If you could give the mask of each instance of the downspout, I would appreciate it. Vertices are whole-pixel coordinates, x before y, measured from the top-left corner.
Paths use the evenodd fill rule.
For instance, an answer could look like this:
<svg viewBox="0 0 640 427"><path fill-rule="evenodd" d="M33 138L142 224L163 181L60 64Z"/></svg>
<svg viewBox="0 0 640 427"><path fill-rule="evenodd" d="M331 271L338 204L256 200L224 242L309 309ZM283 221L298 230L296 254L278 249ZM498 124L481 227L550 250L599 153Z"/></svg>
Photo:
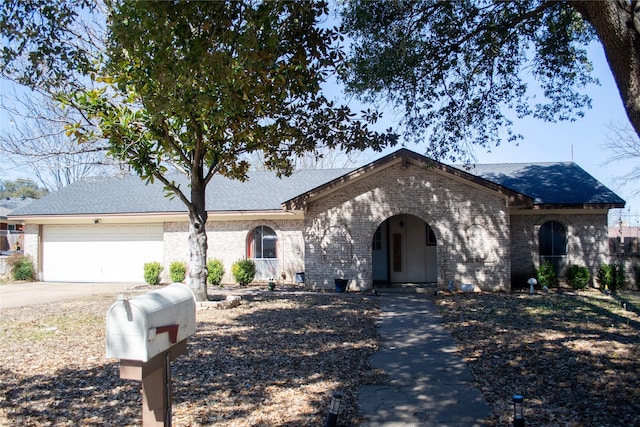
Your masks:
<svg viewBox="0 0 640 427"><path fill-rule="evenodd" d="M38 240L37 263L38 267L37 280L42 282L44 277L43 274L43 236L43 225L39 223L38 228Z"/></svg>

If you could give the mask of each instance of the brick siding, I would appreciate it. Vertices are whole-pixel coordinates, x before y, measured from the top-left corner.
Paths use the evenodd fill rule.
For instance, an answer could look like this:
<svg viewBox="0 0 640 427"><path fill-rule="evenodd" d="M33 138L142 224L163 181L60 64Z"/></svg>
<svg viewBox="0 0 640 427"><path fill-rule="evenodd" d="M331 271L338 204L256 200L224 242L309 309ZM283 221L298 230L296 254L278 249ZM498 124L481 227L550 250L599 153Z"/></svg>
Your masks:
<svg viewBox="0 0 640 427"><path fill-rule="evenodd" d="M220 259L224 265L225 271L223 283L235 283L231 273L231 267L234 262L247 257L247 234L256 227L261 225L271 227L277 234L277 251L279 263L277 279L282 283L293 283L295 278L295 272L304 271L304 247L302 237L302 220L240 220L238 221L209 221L206 226L208 239L207 260ZM188 234L189 222L169 222L164 224L164 247L163 264L165 265L164 280L168 281L168 267L172 261L189 261Z"/></svg>
<svg viewBox="0 0 640 427"><path fill-rule="evenodd" d="M381 223L394 215L409 214L419 217L432 227L437 240L438 285L443 288L450 279L456 284L469 283L488 290L510 289L510 238L509 217L504 199L496 194L449 177L434 169L429 169L409 164L405 170L399 163L380 170L311 202L307 207L304 224L306 281L315 288L331 287L335 277L349 278L351 289L368 289L372 287L371 244L374 232Z"/></svg>
<svg viewBox="0 0 640 427"><path fill-rule="evenodd" d="M535 275L535 270L540 266L539 247L539 234L540 226L548 221L556 221L564 225L567 231L567 249L566 266L577 264L587 266L594 277L601 264L610 262L608 240L607 215L606 211L595 211L590 214L586 214L581 211L549 213L513 213L511 221L512 283L514 287L524 287L527 279Z"/></svg>

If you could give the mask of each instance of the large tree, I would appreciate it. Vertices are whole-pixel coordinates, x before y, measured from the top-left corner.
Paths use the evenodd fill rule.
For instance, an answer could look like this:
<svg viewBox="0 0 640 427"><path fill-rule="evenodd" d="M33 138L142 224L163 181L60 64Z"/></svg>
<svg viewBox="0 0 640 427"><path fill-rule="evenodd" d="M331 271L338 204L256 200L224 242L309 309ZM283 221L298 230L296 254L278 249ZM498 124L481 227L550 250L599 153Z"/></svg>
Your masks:
<svg viewBox="0 0 640 427"><path fill-rule="evenodd" d="M198 300L206 299L207 211L205 201L207 185L216 173L243 181L250 165L241 157L254 152L261 152L268 167L283 175L292 172L292 158L320 147L342 147L347 151L370 147L377 149L396 141L392 133L379 134L368 130L367 121L375 122L376 114L365 114L364 120L357 120L347 107L333 105L322 95L321 86L342 64L341 50L337 46L339 35L334 28L321 28L318 21L328 13L326 2L253 1L181 2L145 2L124 0L110 3L107 28L107 62L98 79L106 85L102 88L76 92L61 99L85 113L86 120L68 129L80 141L103 138L109 141L110 155L128 162L144 180L162 182L169 193L183 201L188 211L190 260L188 281ZM187 177L188 185L184 186L170 174L171 164Z"/></svg>
<svg viewBox="0 0 640 427"><path fill-rule="evenodd" d="M632 126L640 135L640 4L637 0L573 1L526 0L501 2L484 0L468 1L402 0L390 2L360 0L348 2L343 10L344 28L354 41L350 67L344 77L349 90L367 100L386 100L404 112L405 135L419 143L427 136L429 140L428 153L439 158L468 160L473 145L489 148L505 140L522 138L512 131L512 119L533 116L547 121L572 120L581 116L591 103L585 88L596 81L591 75L592 68L585 47L595 39L601 42Z"/></svg>

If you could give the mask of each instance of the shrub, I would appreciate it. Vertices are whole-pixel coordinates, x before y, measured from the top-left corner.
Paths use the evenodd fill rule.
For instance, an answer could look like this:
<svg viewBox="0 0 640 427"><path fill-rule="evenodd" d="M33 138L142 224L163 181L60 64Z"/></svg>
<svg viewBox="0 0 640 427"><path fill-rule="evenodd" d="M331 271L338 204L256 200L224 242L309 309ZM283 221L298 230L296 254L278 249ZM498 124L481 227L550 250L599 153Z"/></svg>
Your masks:
<svg viewBox="0 0 640 427"><path fill-rule="evenodd" d="M217 259L212 259L207 262L207 266L208 274L207 279L209 283L215 286L220 286L223 277L225 272L223 264L221 260Z"/></svg>
<svg viewBox="0 0 640 427"><path fill-rule="evenodd" d="M256 273L256 264L251 260L244 260L240 260L236 262L232 265L232 274L235 278L236 282L242 286L246 285L253 281Z"/></svg>
<svg viewBox="0 0 640 427"><path fill-rule="evenodd" d="M187 263L180 261L175 261L170 264L170 278L172 283L182 282L185 280L187 268Z"/></svg>
<svg viewBox="0 0 640 427"><path fill-rule="evenodd" d="M144 278L146 283L150 285L158 285L160 282L160 276L163 270L163 267L160 262L150 262L144 264Z"/></svg>
<svg viewBox="0 0 640 427"><path fill-rule="evenodd" d="M536 271L536 277L539 285L542 286L552 287L557 285L557 279L556 274L554 270L553 265L550 261L545 261Z"/></svg>
<svg viewBox="0 0 640 427"><path fill-rule="evenodd" d="M572 286L575 289L583 289L587 288L590 282L591 278L591 274L586 266L575 265L571 265L567 270L566 275L568 284Z"/></svg>
<svg viewBox="0 0 640 427"><path fill-rule="evenodd" d="M32 280L35 274L35 269L34 264L30 256L19 253L14 253L8 258L7 262L11 270L11 273L13 280L21 280L28 281Z"/></svg>
<svg viewBox="0 0 640 427"><path fill-rule="evenodd" d="M611 264L602 264L598 270L597 279L601 286L612 291L615 291L624 287L625 279L624 268L623 264L613 263Z"/></svg>

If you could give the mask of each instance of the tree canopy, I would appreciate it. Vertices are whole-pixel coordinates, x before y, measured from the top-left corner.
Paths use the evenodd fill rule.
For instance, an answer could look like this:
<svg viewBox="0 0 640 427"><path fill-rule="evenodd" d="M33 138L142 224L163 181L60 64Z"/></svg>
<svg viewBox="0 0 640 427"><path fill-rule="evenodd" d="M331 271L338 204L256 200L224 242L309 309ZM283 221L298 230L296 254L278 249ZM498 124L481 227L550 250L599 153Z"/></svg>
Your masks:
<svg viewBox="0 0 640 427"><path fill-rule="evenodd" d="M27 179L18 179L14 180L0 180L0 198L11 198L9 197L38 199L47 194L47 190L39 187L34 181Z"/></svg>
<svg viewBox="0 0 640 427"><path fill-rule="evenodd" d="M61 96L61 100L83 112L86 120L69 127L68 132L81 142L102 138L109 141L109 155L126 161L146 181L162 181L169 193L184 202L190 217L190 258L189 281L199 300L206 298L206 255L207 249L205 191L215 173L243 180L250 166L242 155L261 152L267 166L281 174L292 173L292 158L320 147L340 147L348 152L370 147L377 151L396 140L392 132L381 134L370 131L367 124L375 122L377 114L368 112L360 119L346 107L334 105L321 92L322 85L343 63L336 29L320 27L318 20L328 13L326 2L250 1L220 2L154 2L120 1L108 3L106 64L97 77L102 87ZM189 188L183 188L170 174L176 168L189 178Z"/></svg>
<svg viewBox="0 0 640 427"><path fill-rule="evenodd" d="M66 89L70 86L81 87L83 83L77 80L95 70L99 62L99 53L101 48L100 25L88 18L99 14L91 14L98 8L98 2L90 0L5 0L0 3L0 33L2 40L2 54L0 58L0 73L3 77L33 89L50 93Z"/></svg>
<svg viewBox="0 0 640 427"><path fill-rule="evenodd" d="M92 0L7 0L0 3L0 37L2 41L2 54L0 58L0 77L13 83L14 91L5 90L0 99L0 111L10 125L0 133L0 154L6 162L30 170L47 189L54 190L89 176L105 175L121 172L113 159L106 158L106 141L96 140L79 145L65 134L65 125L77 121L78 112L69 108L63 108L53 99L61 93L85 88L92 83L87 76L98 71L104 52L103 38L104 32L104 18L101 2Z"/></svg>
<svg viewBox="0 0 640 427"><path fill-rule="evenodd" d="M550 2L539 0L526 0L515 2L470 1L462 2L428 0L416 1L372 2L363 0L348 2L343 11L344 29L354 40L350 61L352 65L343 76L349 91L368 101L385 100L404 112L403 124L405 137L420 144L428 138L427 153L437 158L469 161L473 146L489 148L504 141L516 141L522 137L512 130L513 119L531 116L547 121L572 120L582 116L589 105L588 86L597 82L591 74L592 68L586 53L586 45L598 39L603 46L630 120L636 131L640 133L640 40L634 23L636 2L614 1L591 2L587 1Z"/></svg>

